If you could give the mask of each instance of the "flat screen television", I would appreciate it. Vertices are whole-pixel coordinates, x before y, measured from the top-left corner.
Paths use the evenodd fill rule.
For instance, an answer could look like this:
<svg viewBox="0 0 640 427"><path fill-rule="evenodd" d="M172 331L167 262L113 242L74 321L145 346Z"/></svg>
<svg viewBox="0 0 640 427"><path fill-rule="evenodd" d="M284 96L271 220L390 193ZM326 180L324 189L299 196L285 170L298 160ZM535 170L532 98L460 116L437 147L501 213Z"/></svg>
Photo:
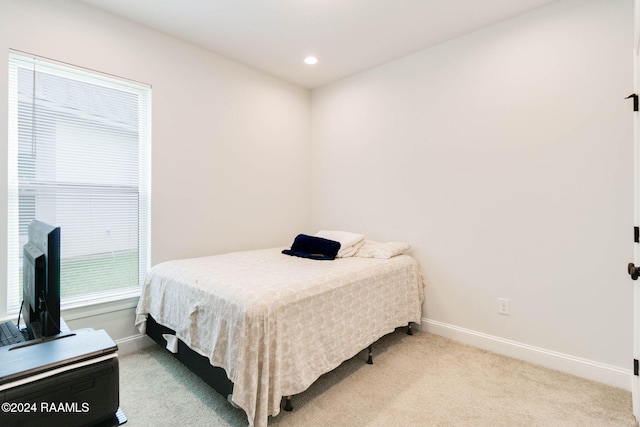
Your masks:
<svg viewBox="0 0 640 427"><path fill-rule="evenodd" d="M40 221L34 220L28 225L28 240L23 249L23 305L22 312L29 339L35 339L54 336L60 333L60 229Z"/></svg>

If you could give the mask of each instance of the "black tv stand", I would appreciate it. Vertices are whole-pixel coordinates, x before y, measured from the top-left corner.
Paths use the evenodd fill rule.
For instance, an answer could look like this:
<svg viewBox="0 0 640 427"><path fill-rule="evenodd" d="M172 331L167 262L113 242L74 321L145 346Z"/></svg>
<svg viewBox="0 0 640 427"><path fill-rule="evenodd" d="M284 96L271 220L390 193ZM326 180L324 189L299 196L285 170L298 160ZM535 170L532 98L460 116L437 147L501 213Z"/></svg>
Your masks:
<svg viewBox="0 0 640 427"><path fill-rule="evenodd" d="M104 330L83 329L76 331L68 331L52 337L18 343L0 348L0 425L49 427L53 425L110 427L126 423L126 418L119 407L119 378L117 346Z"/></svg>
<svg viewBox="0 0 640 427"><path fill-rule="evenodd" d="M67 332L65 333L61 333L51 337L43 337L35 339L20 342L12 345L8 350L13 351L36 345L37 345L52 341L62 339L76 336L76 332Z"/></svg>

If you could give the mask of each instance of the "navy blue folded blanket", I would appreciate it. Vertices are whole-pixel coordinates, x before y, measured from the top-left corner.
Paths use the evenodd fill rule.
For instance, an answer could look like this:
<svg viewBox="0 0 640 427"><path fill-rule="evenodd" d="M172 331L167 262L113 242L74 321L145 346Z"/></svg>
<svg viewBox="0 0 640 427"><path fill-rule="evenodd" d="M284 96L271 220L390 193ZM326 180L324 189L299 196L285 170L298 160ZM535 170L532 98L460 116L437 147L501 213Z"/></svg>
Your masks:
<svg viewBox="0 0 640 427"><path fill-rule="evenodd" d="M299 234L294 240L293 244L290 249L286 249L282 251L283 254L319 260L334 260L340 248L340 242L318 237L303 234Z"/></svg>

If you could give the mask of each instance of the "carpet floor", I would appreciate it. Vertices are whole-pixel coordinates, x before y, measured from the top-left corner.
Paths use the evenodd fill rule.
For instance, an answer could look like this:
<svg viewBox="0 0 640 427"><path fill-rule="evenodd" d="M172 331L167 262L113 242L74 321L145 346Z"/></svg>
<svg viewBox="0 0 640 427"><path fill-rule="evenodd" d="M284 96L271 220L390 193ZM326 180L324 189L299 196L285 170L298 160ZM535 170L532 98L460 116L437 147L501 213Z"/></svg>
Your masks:
<svg viewBox="0 0 640 427"><path fill-rule="evenodd" d="M577 426L638 426L631 409L631 392L601 384L479 349L421 331L409 336L401 328L374 344L374 365L366 365L367 352L363 351L331 372L322 376L306 391L292 398L294 409L269 418L269 426ZM128 419L127 426L248 426L244 412L231 406L224 397L218 394L160 347L156 346L120 358L120 405Z"/></svg>

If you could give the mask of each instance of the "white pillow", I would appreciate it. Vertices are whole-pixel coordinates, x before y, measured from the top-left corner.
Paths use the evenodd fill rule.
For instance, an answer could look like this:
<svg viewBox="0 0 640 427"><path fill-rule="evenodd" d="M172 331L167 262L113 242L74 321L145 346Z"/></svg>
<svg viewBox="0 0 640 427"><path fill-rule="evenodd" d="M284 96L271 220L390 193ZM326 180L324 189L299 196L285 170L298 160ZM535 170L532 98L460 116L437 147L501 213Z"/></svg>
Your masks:
<svg viewBox="0 0 640 427"><path fill-rule="evenodd" d="M336 256L337 257L343 258L350 257L354 256L358 249L360 248L364 241L364 239L354 245L351 246L344 249L341 248Z"/></svg>
<svg viewBox="0 0 640 427"><path fill-rule="evenodd" d="M340 242L341 246L336 257L342 258L353 256L363 241L365 236L361 234L335 230L320 230L315 235L316 237L320 237L331 240Z"/></svg>
<svg viewBox="0 0 640 427"><path fill-rule="evenodd" d="M353 256L358 257L387 259L402 254L411 248L409 244L404 242L378 242L370 240L364 240L361 245Z"/></svg>

